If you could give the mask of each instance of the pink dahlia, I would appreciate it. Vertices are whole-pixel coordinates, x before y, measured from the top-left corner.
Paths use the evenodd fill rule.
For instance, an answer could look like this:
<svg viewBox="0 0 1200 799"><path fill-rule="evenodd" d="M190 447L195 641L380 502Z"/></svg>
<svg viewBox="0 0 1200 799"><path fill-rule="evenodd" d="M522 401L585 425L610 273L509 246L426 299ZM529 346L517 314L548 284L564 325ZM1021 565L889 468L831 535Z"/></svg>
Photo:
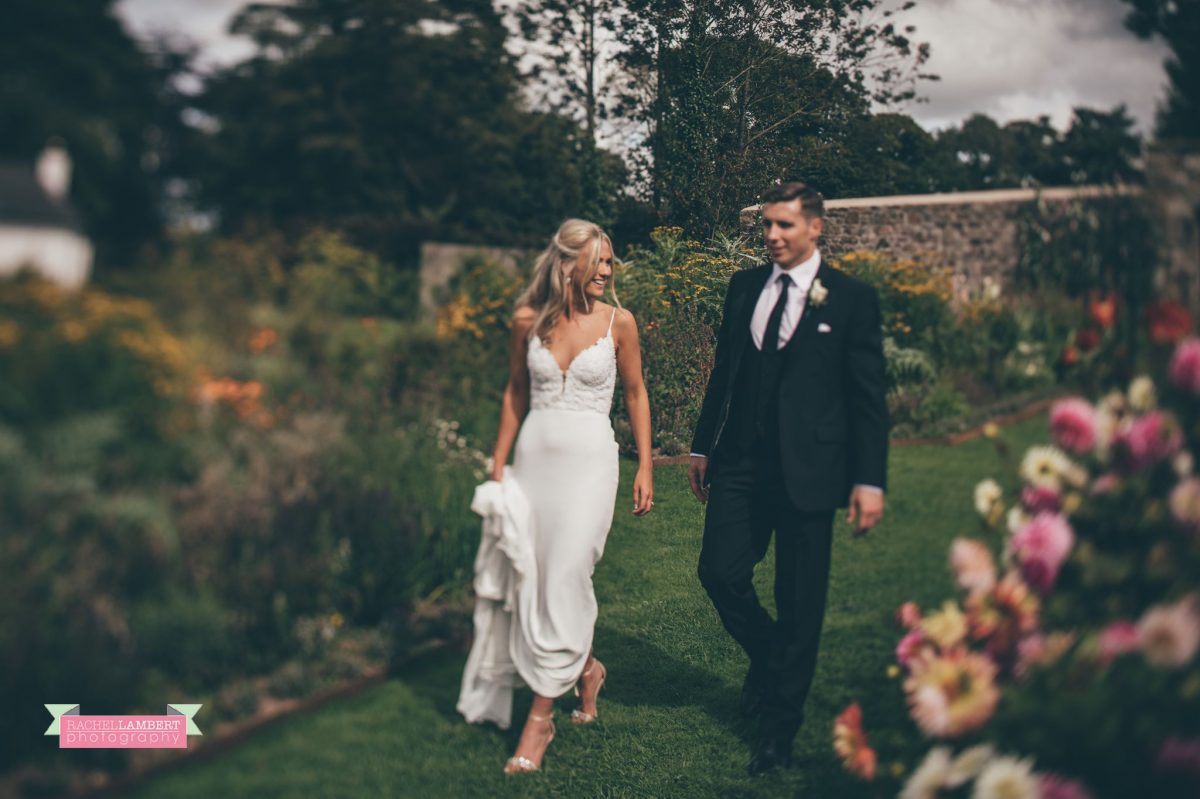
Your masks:
<svg viewBox="0 0 1200 799"><path fill-rule="evenodd" d="M1044 512L1039 514L1013 536L1010 545L1027 580L1044 592L1052 585L1059 569L1067 557L1074 543L1075 536L1070 524L1061 514Z"/></svg>
<svg viewBox="0 0 1200 799"><path fill-rule="evenodd" d="M1200 338L1188 338L1178 345L1169 365L1169 378L1174 385L1194 395L1200 395Z"/></svg>
<svg viewBox="0 0 1200 799"><path fill-rule="evenodd" d="M925 637L919 629L913 629L904 636L897 645L895 652L897 661L901 666L908 668L913 660L928 646Z"/></svg>
<svg viewBox="0 0 1200 799"><path fill-rule="evenodd" d="M950 564L955 574L958 585L969 592L991 590L996 581L996 568L991 550L978 540L959 537L953 540L950 551Z"/></svg>
<svg viewBox="0 0 1200 799"><path fill-rule="evenodd" d="M1076 643L1077 636L1074 632L1057 632L1047 633L1036 632L1021 640L1017 648L1017 661L1014 668L1015 675L1020 678L1025 677L1033 667L1054 664Z"/></svg>
<svg viewBox="0 0 1200 799"><path fill-rule="evenodd" d="M1040 775L1039 784L1040 799L1092 799L1092 795L1080 782L1052 773Z"/></svg>
<svg viewBox="0 0 1200 799"><path fill-rule="evenodd" d="M1028 584L1044 595L1049 593L1055 584L1061 564L1041 555L1030 555L1020 562L1020 568L1021 574Z"/></svg>
<svg viewBox="0 0 1200 799"><path fill-rule="evenodd" d="M1061 498L1058 491L1052 487L1029 484L1022 489L1021 500L1024 507L1031 514L1046 512L1057 513L1061 508Z"/></svg>
<svg viewBox="0 0 1200 799"><path fill-rule="evenodd" d="M1053 404L1050 414L1050 427L1052 435L1057 444L1064 449L1079 454L1085 454L1091 450L1096 441L1096 413L1091 404L1081 398L1067 398Z"/></svg>
<svg viewBox="0 0 1200 799"><path fill-rule="evenodd" d="M1118 656L1135 651L1139 648L1139 634L1136 625L1127 620L1120 620L1110 624L1100 632L1098 640L1098 653L1102 662L1108 663Z"/></svg>
<svg viewBox="0 0 1200 799"><path fill-rule="evenodd" d="M1140 647L1148 663L1165 668L1178 668L1186 666L1194 659L1200 647L1200 615L1197 611L1195 596L1188 596L1170 605L1160 605L1147 610L1137 624Z"/></svg>
<svg viewBox="0 0 1200 799"><path fill-rule="evenodd" d="M913 628L919 624L922 616L919 606L915 602L909 601L899 606L895 613L895 618L900 625L906 628Z"/></svg>
<svg viewBox="0 0 1200 799"><path fill-rule="evenodd" d="M1182 772L1196 776L1200 776L1200 738L1187 738L1169 737L1162 743L1156 758L1155 768L1159 771L1167 771Z"/></svg>
<svg viewBox="0 0 1200 799"><path fill-rule="evenodd" d="M1174 456L1182 446L1183 440L1182 434L1173 417L1160 411L1153 411L1131 421L1128 426L1119 432L1115 443L1127 470L1135 472Z"/></svg>
<svg viewBox="0 0 1200 799"><path fill-rule="evenodd" d="M1092 485L1089 492L1094 496L1116 493L1121 488L1121 479L1116 473L1108 472L1096 478Z"/></svg>
<svg viewBox="0 0 1200 799"><path fill-rule="evenodd" d="M1181 527L1196 532L1200 532L1200 478L1192 477L1180 481L1169 495L1168 504L1173 518Z"/></svg>

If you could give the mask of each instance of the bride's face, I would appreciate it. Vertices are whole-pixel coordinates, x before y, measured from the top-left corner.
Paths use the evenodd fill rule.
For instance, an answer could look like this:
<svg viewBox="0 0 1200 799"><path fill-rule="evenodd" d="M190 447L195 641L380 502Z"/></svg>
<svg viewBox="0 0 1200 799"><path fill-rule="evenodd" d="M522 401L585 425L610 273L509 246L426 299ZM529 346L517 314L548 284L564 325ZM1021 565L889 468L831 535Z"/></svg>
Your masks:
<svg viewBox="0 0 1200 799"><path fill-rule="evenodd" d="M610 244L606 241L602 241L598 259L594 269L590 269L590 246L581 254L569 272L569 276L572 282L582 281L584 294L592 301L602 298L613 275L613 253Z"/></svg>

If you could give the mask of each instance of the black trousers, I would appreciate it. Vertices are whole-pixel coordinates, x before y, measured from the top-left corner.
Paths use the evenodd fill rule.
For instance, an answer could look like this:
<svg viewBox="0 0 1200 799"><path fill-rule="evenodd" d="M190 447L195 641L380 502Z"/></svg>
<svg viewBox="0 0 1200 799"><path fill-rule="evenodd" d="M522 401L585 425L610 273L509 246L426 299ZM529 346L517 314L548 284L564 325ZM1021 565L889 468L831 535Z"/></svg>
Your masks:
<svg viewBox="0 0 1200 799"><path fill-rule="evenodd" d="M804 513L790 504L777 457L771 457L772 447L756 447L724 457L710 487L698 574L727 631L747 651L753 669L766 676L768 694L762 724L776 734L794 734L803 720L803 709L814 675L828 587L834 510ZM773 620L760 603L752 582L754 568L765 556L773 531L776 543L775 597L778 620Z"/></svg>

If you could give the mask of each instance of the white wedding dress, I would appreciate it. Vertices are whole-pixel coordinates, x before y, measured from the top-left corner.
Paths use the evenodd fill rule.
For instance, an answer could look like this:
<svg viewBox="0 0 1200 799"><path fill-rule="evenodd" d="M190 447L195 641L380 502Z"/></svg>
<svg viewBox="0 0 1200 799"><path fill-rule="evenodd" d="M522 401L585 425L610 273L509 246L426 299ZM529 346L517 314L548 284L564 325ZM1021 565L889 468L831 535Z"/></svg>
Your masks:
<svg viewBox="0 0 1200 799"><path fill-rule="evenodd" d="M530 379L530 405L515 444L514 461L501 482L490 481L478 487L471 508L483 517L483 534L475 565L474 639L464 672L457 710L470 722L491 721L503 728L510 726L513 689L523 683L542 696L557 697L576 685L591 649L597 609L592 583L593 569L602 554L613 516L618 480L618 451L609 416L616 377L615 345L611 334L615 308L606 335L578 354L564 372L536 335L531 337L526 358Z"/></svg>

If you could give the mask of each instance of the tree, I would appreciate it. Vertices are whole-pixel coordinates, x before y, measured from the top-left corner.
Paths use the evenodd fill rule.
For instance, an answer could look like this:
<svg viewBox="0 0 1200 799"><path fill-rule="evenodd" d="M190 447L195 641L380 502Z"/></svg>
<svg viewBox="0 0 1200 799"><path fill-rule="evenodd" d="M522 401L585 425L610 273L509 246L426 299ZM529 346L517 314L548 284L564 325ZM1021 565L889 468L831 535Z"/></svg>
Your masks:
<svg viewBox="0 0 1200 799"><path fill-rule="evenodd" d="M606 182L598 140L597 124L606 116L600 93L603 38L606 31L610 40L615 32L618 0L532 0L513 5L512 13L522 37L530 46L525 55L534 62L525 76L526 81L537 86L540 104L583 124L585 133L580 154L584 198L583 215L605 226L613 222L615 187Z"/></svg>
<svg viewBox="0 0 1200 799"><path fill-rule="evenodd" d="M1075 109L1071 126L1062 137L1057 149L1062 167L1073 183L1108 183L1138 181L1142 175L1135 164L1141 153L1141 140L1134 130L1135 122L1123 104L1107 112L1080 107Z"/></svg>
<svg viewBox="0 0 1200 799"><path fill-rule="evenodd" d="M1081 184L1102 184L1137 181L1141 174L1136 164L1142 144L1133 130L1134 121L1122 104L1107 112L1080 107L1075 109L1071 125L1063 134L1056 130L1044 116L1034 120L1017 120L1001 126L985 114L972 115L958 128L950 127L937 135L937 146L940 151L938 175L933 182L940 183L941 190L967 190Z"/></svg>
<svg viewBox="0 0 1200 799"><path fill-rule="evenodd" d="M541 240L567 213L578 213L582 204L577 153L583 136L578 126L555 114L523 112L518 103L518 76L511 56L504 50L506 31L488 0L301 0L291 5L251 4L235 21L234 30L251 36L260 50L254 57L215 76L205 92L204 109L215 121L202 195L229 229L252 223L295 228L318 222L347 230L362 244L397 257L410 255L417 240L437 235L457 240L523 244Z"/></svg>
<svg viewBox="0 0 1200 799"><path fill-rule="evenodd" d="M1161 138L1200 138L1200 4L1193 0L1123 0L1132 7L1125 25L1142 39L1160 35L1171 49L1172 53L1165 66L1171 84L1164 102L1160 106L1157 117L1157 135Z"/></svg>
<svg viewBox="0 0 1200 799"><path fill-rule="evenodd" d="M63 139L74 164L71 199L83 218L84 227L97 246L99 266L120 264L132 258L139 245L158 236L162 226L161 203L163 185L174 157L174 145L182 127L173 79L186 61L186 55L162 47L156 52L141 47L121 26L112 10L117 0L16 0L6 5L4 25L0 27L0 157L31 164L51 138Z"/></svg>
<svg viewBox="0 0 1200 799"><path fill-rule="evenodd" d="M913 26L898 26L894 13L877 0L626 0L617 26L625 49L619 56L625 75L620 110L644 124L648 149L649 189L661 217L681 223L700 234L733 224L735 211L776 177L810 177L794 171L807 160L801 156L836 148L836 139L845 124L865 114L871 101L884 106L912 98L929 46L912 42Z"/></svg>

